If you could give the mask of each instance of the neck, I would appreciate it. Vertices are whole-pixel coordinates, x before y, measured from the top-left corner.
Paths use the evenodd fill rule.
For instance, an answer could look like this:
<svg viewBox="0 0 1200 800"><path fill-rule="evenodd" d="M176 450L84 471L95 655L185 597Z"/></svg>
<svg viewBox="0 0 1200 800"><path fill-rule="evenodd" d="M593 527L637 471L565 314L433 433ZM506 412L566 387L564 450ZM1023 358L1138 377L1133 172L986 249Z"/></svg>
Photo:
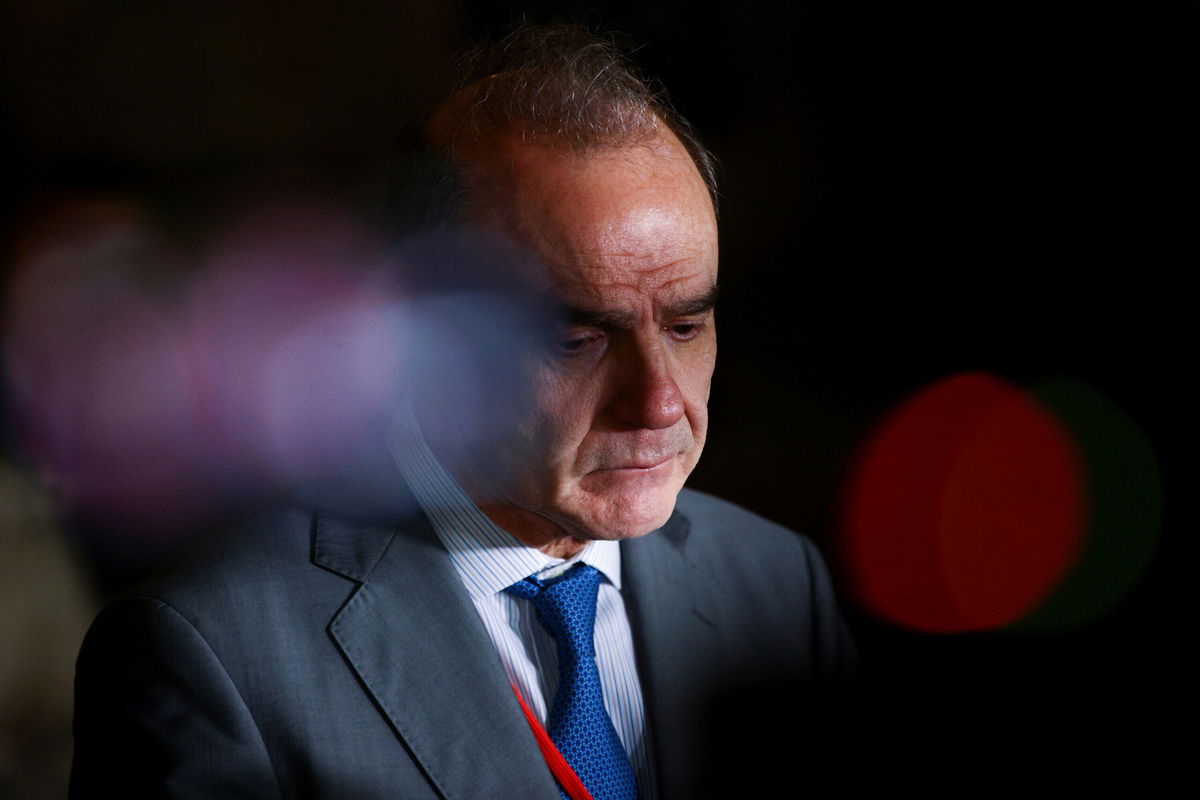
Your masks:
<svg viewBox="0 0 1200 800"><path fill-rule="evenodd" d="M560 526L540 516L514 507L495 504L480 507L484 514L495 524L512 535L527 546L535 548L550 557L567 559L576 555L588 544L588 540L574 537L566 533Z"/></svg>

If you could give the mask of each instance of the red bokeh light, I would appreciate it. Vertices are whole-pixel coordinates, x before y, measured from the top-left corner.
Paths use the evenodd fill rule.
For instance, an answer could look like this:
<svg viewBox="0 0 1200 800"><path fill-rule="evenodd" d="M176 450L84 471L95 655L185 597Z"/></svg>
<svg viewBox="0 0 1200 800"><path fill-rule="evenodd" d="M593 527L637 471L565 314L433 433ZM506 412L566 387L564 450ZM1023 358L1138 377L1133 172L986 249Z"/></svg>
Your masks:
<svg viewBox="0 0 1200 800"><path fill-rule="evenodd" d="M1082 468L1072 437L1047 411L1020 389L991 375L968 373L947 378L921 391L895 412L870 440L856 467L845 511L845 554L858 600L871 612L894 623L926 632L957 632L985 630L1010 624L1033 610L1064 578L1080 553L1088 510Z"/></svg>

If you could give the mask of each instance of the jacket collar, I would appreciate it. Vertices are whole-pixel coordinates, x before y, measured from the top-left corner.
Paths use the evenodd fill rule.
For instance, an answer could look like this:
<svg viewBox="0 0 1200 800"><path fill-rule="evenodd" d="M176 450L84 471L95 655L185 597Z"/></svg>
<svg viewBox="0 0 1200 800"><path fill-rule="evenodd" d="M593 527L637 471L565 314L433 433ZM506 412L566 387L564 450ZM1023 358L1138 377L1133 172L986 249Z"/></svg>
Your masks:
<svg viewBox="0 0 1200 800"><path fill-rule="evenodd" d="M692 522L677 509L663 528L646 536L622 542L623 569L626 582L623 593L631 622L648 717L660 798L691 797L703 744L706 708L697 706L697 698L706 696L702 683L708 673L703 664L719 650L716 633L719 610L710 596L698 590L709 582L708 566L691 561L687 545L692 534Z"/></svg>
<svg viewBox="0 0 1200 800"><path fill-rule="evenodd" d="M360 584L333 618L328 630L348 664L432 784L448 800L465 800L502 795L557 800L559 794L517 703L492 644L447 555L423 515L413 515L398 527L357 524L317 516L313 542L313 562Z"/></svg>

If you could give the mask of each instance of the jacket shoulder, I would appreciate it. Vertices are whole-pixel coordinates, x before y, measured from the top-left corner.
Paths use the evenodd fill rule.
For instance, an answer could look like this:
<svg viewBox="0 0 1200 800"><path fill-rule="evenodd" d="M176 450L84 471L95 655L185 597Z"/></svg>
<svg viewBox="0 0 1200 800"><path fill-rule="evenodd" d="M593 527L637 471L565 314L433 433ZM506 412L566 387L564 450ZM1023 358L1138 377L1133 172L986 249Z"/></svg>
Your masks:
<svg viewBox="0 0 1200 800"><path fill-rule="evenodd" d="M808 559L818 557L816 548L808 537L770 520L734 503L697 490L684 489L677 498L676 511L686 529L689 548L699 548L703 551L716 550L725 558L740 558L753 560Z"/></svg>
<svg viewBox="0 0 1200 800"><path fill-rule="evenodd" d="M249 591L260 594L264 591L292 585L311 568L312 534L317 519L312 512L298 509L286 509L261 513L230 528L204 536L139 584L123 593L123 597L140 596L156 598L174 606L186 606Z"/></svg>
<svg viewBox="0 0 1200 800"><path fill-rule="evenodd" d="M840 613L829 570L816 546L806 537L735 504L695 490L684 490L677 501L676 544L690 568L701 578L692 590L709 599L708 607L743 638L750 649L769 650L784 641L800 645L803 654L788 656L810 664L808 674L843 676L854 671L856 652Z"/></svg>
<svg viewBox="0 0 1200 800"><path fill-rule="evenodd" d="M189 624L220 653L223 647L251 646L311 639L316 631L322 631L332 615L358 584L347 572L321 563L318 553L322 526L338 525L344 529L324 538L336 544L340 539L359 542L359 551L367 549L363 542L379 543L377 549L385 547L395 529L371 532L342 523L330 523L311 510L289 509L263 513L194 545L167 566L117 598L109 607L114 611L140 605L148 607L166 606Z"/></svg>

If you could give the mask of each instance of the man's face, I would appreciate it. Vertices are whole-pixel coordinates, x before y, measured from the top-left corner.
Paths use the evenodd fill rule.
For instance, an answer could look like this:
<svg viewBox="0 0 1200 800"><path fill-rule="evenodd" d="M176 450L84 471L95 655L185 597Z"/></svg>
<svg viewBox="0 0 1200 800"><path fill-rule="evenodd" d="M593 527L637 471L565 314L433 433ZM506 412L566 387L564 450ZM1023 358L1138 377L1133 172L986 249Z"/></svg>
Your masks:
<svg viewBox="0 0 1200 800"><path fill-rule="evenodd" d="M539 263L534 280L561 310L560 322L550 339L525 359L533 407L514 425L511 439L490 455L472 457L474 474L491 485L484 511L528 544L565 534L582 539L617 539L642 535L664 524L686 479L698 461L706 436L708 398L717 349L713 312L718 256L716 222L707 190L687 152L671 133L645 144L584 154L508 138L492 149L485 166L488 188L479 206L482 219L533 252Z"/></svg>

